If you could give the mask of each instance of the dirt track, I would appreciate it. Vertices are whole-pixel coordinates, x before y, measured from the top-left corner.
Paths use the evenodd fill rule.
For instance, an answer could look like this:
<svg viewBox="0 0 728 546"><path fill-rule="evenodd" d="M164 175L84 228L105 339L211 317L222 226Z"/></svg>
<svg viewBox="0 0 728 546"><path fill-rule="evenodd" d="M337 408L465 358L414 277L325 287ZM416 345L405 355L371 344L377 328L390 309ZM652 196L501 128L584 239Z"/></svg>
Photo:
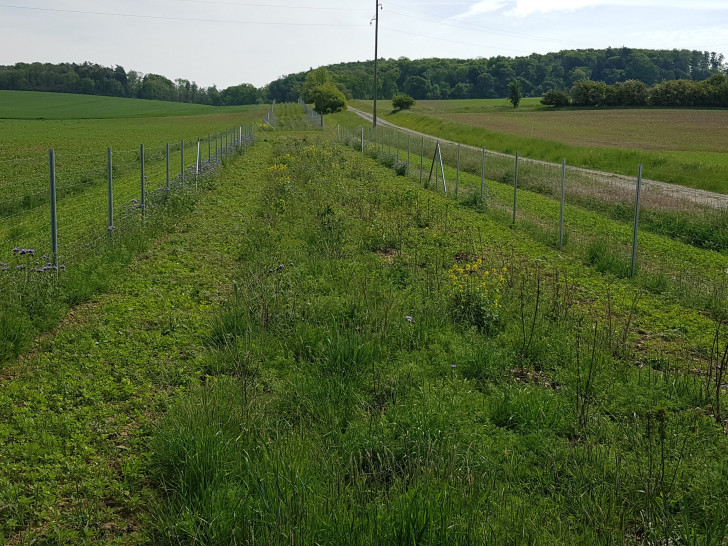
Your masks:
<svg viewBox="0 0 728 546"><path fill-rule="evenodd" d="M681 201L703 206L728 210L728 195L705 191L658 181L643 179L642 183L645 193L658 194L669 200ZM635 178L617 174L576 167L569 167L587 175L596 182L611 186L619 186L626 191L634 191L635 185ZM378 124L388 126L407 133L432 139L437 137L395 125L378 117ZM544 161L520 157L521 161L558 168L560 165ZM372 121L373 115L348 106L349 110L368 121ZM508 154L488 150L489 154L505 157L513 157ZM481 148L461 144L462 147L477 151ZM453 144L459 143L444 139L436 139L441 142Z"/></svg>

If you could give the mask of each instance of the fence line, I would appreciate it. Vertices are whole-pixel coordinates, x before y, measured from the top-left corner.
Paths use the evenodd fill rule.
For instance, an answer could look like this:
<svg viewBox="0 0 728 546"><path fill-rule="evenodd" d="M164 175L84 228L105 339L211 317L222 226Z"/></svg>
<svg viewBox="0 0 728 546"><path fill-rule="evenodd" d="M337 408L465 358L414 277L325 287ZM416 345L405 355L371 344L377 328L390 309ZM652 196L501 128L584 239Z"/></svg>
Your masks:
<svg viewBox="0 0 728 546"><path fill-rule="evenodd" d="M136 150L113 150L107 147L104 154L82 154L88 158L98 157L99 162L84 169L74 171L70 162L79 154L57 155L54 149L49 150L46 168L46 189L15 196L0 201L0 262L5 270L10 270L9 263L23 251L33 250L29 254L49 257L43 267L50 265L54 268L69 265L81 259L94 244L107 238L120 236L123 229L142 221L180 190L196 190L199 177L207 175L232 154L242 152L246 146L254 140L254 126L246 123L196 140L195 152L185 154L185 140L171 146L168 142L160 149L141 146ZM170 174L170 159L175 149L179 150L179 174ZM207 159L202 158L205 140L208 150ZM216 142L213 155L212 139Z"/></svg>
<svg viewBox="0 0 728 546"><path fill-rule="evenodd" d="M728 196L642 180L642 166L635 165L635 178L583 169L568 165L566 159L554 164L513 155L488 151L484 147L473 147L385 125L377 128L339 125L335 131L336 139L427 186L429 170L436 160L435 151L439 148L448 178L457 181L457 192L448 192L448 198L486 208L508 223L530 232L539 240L556 248L578 247L588 265L621 276L641 276L653 283L652 288L661 290L690 285L693 292L697 284L717 306L728 297ZM661 254L659 237L667 237L686 244L685 251L679 256ZM410 144L413 136L420 141L414 148L415 158L408 155L406 163L400 160L402 149ZM706 249L721 253L707 256ZM700 279L695 278L694 271L700 271Z"/></svg>

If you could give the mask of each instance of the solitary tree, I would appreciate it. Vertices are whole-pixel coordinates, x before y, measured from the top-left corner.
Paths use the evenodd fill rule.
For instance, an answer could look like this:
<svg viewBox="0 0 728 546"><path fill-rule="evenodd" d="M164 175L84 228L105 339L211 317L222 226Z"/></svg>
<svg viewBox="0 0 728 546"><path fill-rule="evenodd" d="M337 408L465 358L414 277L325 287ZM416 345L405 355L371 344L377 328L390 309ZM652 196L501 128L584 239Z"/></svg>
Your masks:
<svg viewBox="0 0 728 546"><path fill-rule="evenodd" d="M514 109L518 108L522 96L521 91L521 87L520 80L517 78L510 82L508 86L509 90L509 101L513 105Z"/></svg>
<svg viewBox="0 0 728 546"><path fill-rule="evenodd" d="M327 69L324 66L310 71L306 74L301 93L301 97L306 103L310 103L314 102L315 92L318 87L332 81L331 76Z"/></svg>
<svg viewBox="0 0 728 546"><path fill-rule="evenodd" d="M322 115L337 112L341 110L346 109L347 103L345 96L337 87L333 82L327 82L313 89L312 95L315 111Z"/></svg>

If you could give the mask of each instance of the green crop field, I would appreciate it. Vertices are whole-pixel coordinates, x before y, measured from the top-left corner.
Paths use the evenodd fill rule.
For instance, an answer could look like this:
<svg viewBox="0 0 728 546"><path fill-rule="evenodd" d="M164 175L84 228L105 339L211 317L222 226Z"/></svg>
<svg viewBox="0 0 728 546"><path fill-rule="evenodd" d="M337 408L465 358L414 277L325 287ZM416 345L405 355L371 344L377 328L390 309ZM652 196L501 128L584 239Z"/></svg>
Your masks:
<svg viewBox="0 0 728 546"><path fill-rule="evenodd" d="M492 150L512 154L518 151L522 156L560 163L565 157L570 165L595 169L626 175L634 175L640 162L644 165L647 178L728 194L727 168L728 110L627 109L596 110L576 109L555 110L538 105L532 100L516 110L496 100L421 101L410 111L393 113L382 108L383 118L398 125L465 144L487 147ZM371 112L372 101L352 101L353 106Z"/></svg>
<svg viewBox="0 0 728 546"><path fill-rule="evenodd" d="M560 248L555 242L559 203L548 192L529 187L519 189L517 222L511 222L505 166L491 165L492 177L480 182L478 155L463 156L460 174L453 169L454 147L444 150L448 192L427 179L434 148L428 141L422 177L411 145L360 144L358 131L350 132L351 112L326 116L327 131L309 125L299 105L276 105L277 129L268 129L167 202L131 235L100 247L57 277L19 275L10 267L0 319L0 342L17 350L3 353L0 390L0 542L71 544L722 544L728 536L728 444L726 411L728 256L655 229L640 232L639 269L633 278L625 271L631 232L625 221L577 203L567 205L567 238ZM26 333L28 323L48 332L34 339ZM84 208L84 192L65 197ZM9 308L26 311L27 323L7 312Z"/></svg>
<svg viewBox="0 0 728 546"><path fill-rule="evenodd" d="M58 120L87 119L150 118L176 116L195 116L225 113L235 114L257 109L257 106L216 107L203 105L161 101L58 93L0 90L0 119L54 119Z"/></svg>

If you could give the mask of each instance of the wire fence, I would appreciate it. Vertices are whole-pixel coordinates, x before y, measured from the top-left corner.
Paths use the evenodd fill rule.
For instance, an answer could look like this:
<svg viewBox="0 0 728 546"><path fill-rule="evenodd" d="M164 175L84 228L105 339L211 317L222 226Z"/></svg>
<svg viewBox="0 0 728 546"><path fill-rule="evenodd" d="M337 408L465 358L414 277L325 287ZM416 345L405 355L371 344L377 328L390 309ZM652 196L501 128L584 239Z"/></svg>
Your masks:
<svg viewBox="0 0 728 546"><path fill-rule="evenodd" d="M728 296L728 196L649 180L641 165L635 165L635 176L631 177L569 166L566 159L557 164L496 152L439 139L390 126L339 126L335 128L337 140L393 168L396 172L462 203L487 210L494 218L527 232L539 241L565 252L576 253L586 264L619 277L639 277L645 288L700 300L706 307L724 310Z"/></svg>
<svg viewBox="0 0 728 546"><path fill-rule="evenodd" d="M298 99L298 104L302 106L305 114L306 120L311 124L322 128L324 127L323 116L314 110L309 107L302 99Z"/></svg>
<svg viewBox="0 0 728 546"><path fill-rule="evenodd" d="M153 217L157 210L183 191L194 190L200 182L228 157L241 152L254 140L254 125L248 124L235 127L188 142L183 141L133 149L113 150L109 148L82 154L57 154L49 149L46 160L22 158L6 159L3 172L22 173L20 180L11 177L0 184L0 270L35 268L43 271L68 267L81 261L101 243L116 237Z"/></svg>

